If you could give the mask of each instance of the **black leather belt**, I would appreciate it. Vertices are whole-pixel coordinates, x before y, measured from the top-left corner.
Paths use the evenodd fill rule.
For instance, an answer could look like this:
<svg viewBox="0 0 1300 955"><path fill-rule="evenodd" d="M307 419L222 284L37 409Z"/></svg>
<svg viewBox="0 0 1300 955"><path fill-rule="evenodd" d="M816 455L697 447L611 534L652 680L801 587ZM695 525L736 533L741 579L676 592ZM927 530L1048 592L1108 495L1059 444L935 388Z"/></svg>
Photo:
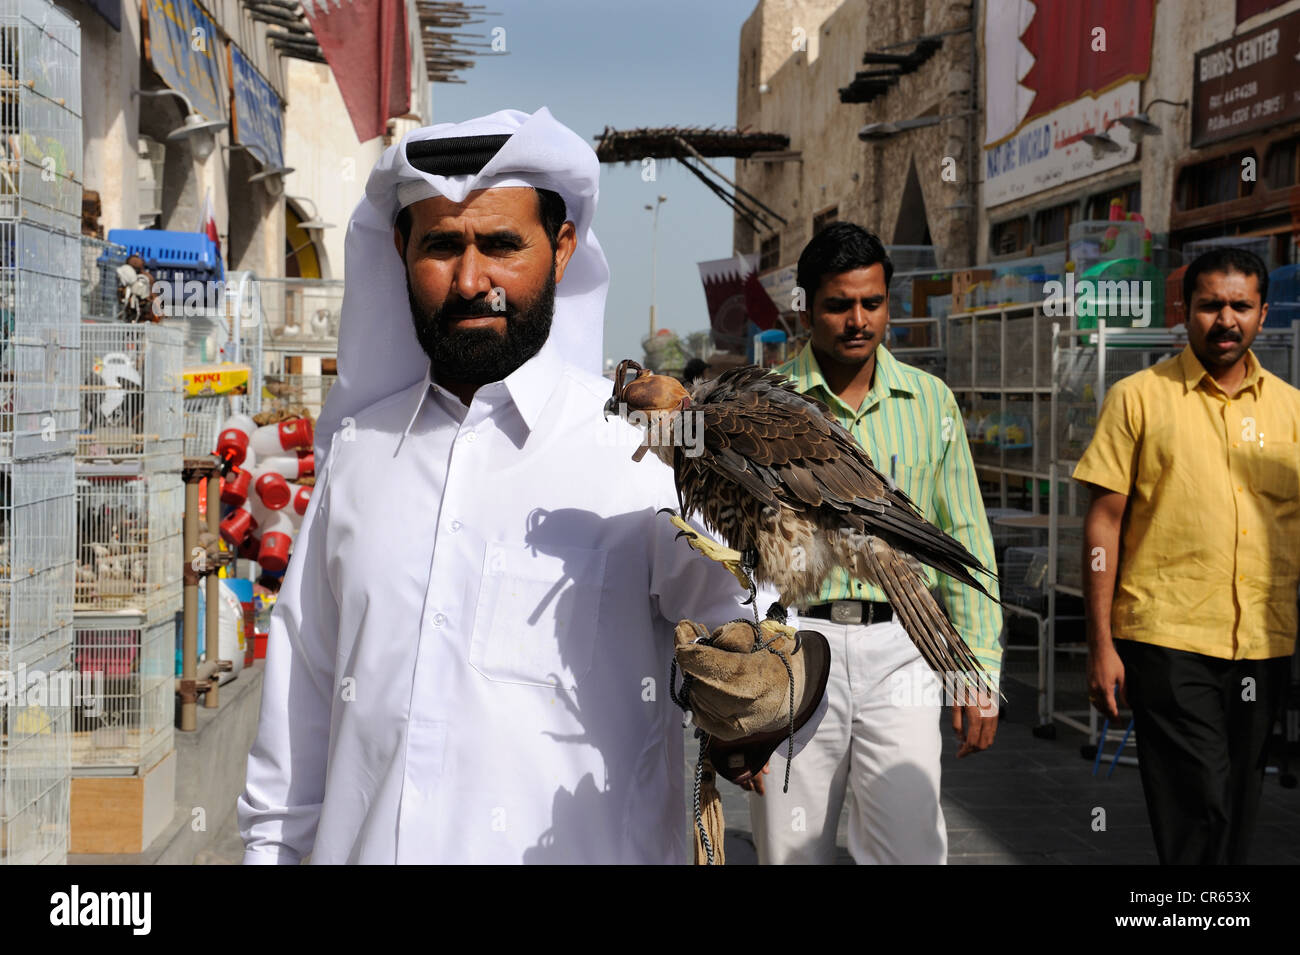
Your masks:
<svg viewBox="0 0 1300 955"><path fill-rule="evenodd" d="M878 602L858 600L843 600L813 605L799 611L798 616L823 619L842 624L879 624L893 619L892 607L886 602Z"/></svg>

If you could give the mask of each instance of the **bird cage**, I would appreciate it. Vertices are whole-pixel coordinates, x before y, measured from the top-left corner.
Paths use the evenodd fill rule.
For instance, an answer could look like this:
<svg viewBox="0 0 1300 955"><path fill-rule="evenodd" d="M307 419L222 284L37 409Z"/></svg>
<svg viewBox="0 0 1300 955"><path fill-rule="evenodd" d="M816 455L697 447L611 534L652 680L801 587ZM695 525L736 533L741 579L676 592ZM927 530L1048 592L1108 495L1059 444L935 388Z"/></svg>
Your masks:
<svg viewBox="0 0 1300 955"><path fill-rule="evenodd" d="M80 239L28 223L0 220L0 458L29 458L69 451L73 447L77 424L77 366L80 337Z"/></svg>
<svg viewBox="0 0 1300 955"><path fill-rule="evenodd" d="M82 298L81 315L83 319L120 320L124 311L122 297L119 293L119 277L116 270L127 262L127 249L119 244L82 235L81 240L81 292Z"/></svg>
<svg viewBox="0 0 1300 955"><path fill-rule="evenodd" d="M68 832L71 649L73 615L72 598L75 551L75 505L71 454L30 460L0 462L0 670L8 674L10 691L0 695L0 863L60 862L66 857Z"/></svg>
<svg viewBox="0 0 1300 955"><path fill-rule="evenodd" d="M83 691L81 700L71 711L71 764L74 773L83 772L127 774L146 772L173 748L175 616L182 606L179 582L166 600L147 613L125 611L77 614L71 666Z"/></svg>
<svg viewBox="0 0 1300 955"><path fill-rule="evenodd" d="M0 218L23 219L75 236L80 233L82 149L80 54L80 32L76 19L44 0L0 0Z"/></svg>
<svg viewBox="0 0 1300 955"><path fill-rule="evenodd" d="M184 400L184 457L200 457L214 453L217 445L217 436L228 413L228 404L226 395L213 396L187 396Z"/></svg>
<svg viewBox="0 0 1300 955"><path fill-rule="evenodd" d="M81 104L80 33L77 21L45 0L0 0L0 669L10 674L15 693L0 695L0 863L65 862L68 844L72 607L75 555L74 443L77 425L77 357L80 329Z"/></svg>
<svg viewBox="0 0 1300 955"><path fill-rule="evenodd" d="M66 649L58 657L6 667L16 685L12 700L0 697L0 864L58 864L67 860L70 805L70 714L78 692ZM71 626L65 630L70 643Z"/></svg>
<svg viewBox="0 0 1300 955"><path fill-rule="evenodd" d="M318 420L330 390L337 378L334 374L300 374L266 373L263 384L263 410L273 412L306 408L313 420Z"/></svg>
<svg viewBox="0 0 1300 955"><path fill-rule="evenodd" d="M141 471L180 471L185 431L181 369L182 355L182 332L175 328L163 328L152 324L84 323L81 332L81 417L77 448L78 461L108 460L132 464Z"/></svg>
<svg viewBox="0 0 1300 955"><path fill-rule="evenodd" d="M183 553L182 538L185 488L180 474L160 473L127 476L112 473L112 467L80 464L77 471L77 553L75 605L77 611L121 609L147 612L159 602L169 600L182 571Z"/></svg>
<svg viewBox="0 0 1300 955"><path fill-rule="evenodd" d="M343 282L336 280L285 278L259 278L258 283L265 326L266 348L290 351L317 348L332 352L336 349L343 297Z"/></svg>

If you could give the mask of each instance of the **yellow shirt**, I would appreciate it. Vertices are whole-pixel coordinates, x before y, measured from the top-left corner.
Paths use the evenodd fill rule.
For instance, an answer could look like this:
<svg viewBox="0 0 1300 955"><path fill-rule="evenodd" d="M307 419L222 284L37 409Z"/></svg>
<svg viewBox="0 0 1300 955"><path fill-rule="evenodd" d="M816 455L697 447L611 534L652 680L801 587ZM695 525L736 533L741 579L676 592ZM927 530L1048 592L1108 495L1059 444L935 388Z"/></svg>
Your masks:
<svg viewBox="0 0 1300 955"><path fill-rule="evenodd" d="M1292 654L1297 628L1297 589L1300 573L1300 392L1261 367L1252 352L1247 353L1247 375L1238 393L1230 399L1207 373L1189 346L1181 353L1120 381L1107 393L1092 441L1073 473L1075 479L1128 495L1112 616L1112 636L1225 659L1265 659Z"/></svg>

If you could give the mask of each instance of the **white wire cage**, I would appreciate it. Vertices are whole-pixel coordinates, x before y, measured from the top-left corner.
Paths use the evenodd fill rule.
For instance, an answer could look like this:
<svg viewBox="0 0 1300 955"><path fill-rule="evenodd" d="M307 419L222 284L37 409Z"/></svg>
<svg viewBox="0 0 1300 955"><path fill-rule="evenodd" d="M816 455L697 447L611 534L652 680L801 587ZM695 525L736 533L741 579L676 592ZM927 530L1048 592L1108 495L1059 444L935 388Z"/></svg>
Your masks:
<svg viewBox="0 0 1300 955"><path fill-rule="evenodd" d="M0 459L29 458L71 451L77 426L77 378L80 337L80 239L28 223L0 220Z"/></svg>
<svg viewBox="0 0 1300 955"><path fill-rule="evenodd" d="M109 460L132 464L144 471L181 470L185 429L181 367L183 335L179 330L150 324L86 323L81 329L80 374L81 409L77 451L78 461Z"/></svg>
<svg viewBox="0 0 1300 955"><path fill-rule="evenodd" d="M126 313L122 284L117 270L126 263L128 252L124 245L82 235L80 239L81 247L81 294L82 298L81 315L83 319L98 320L123 320Z"/></svg>
<svg viewBox="0 0 1300 955"><path fill-rule="evenodd" d="M270 371L264 375L262 403L264 411L283 411L306 408L314 420L318 420L330 390L338 377L331 374L293 374Z"/></svg>
<svg viewBox="0 0 1300 955"><path fill-rule="evenodd" d="M0 695L0 863L62 862L67 856L70 748L72 605L75 529L72 455L0 463L0 671L6 676L6 692Z"/></svg>
<svg viewBox="0 0 1300 955"><path fill-rule="evenodd" d="M146 772L173 748L175 616L182 606L179 585L148 614L129 611L77 614L71 667L82 690L81 698L71 712L71 764L74 774L102 774L129 775Z"/></svg>
<svg viewBox="0 0 1300 955"><path fill-rule="evenodd" d="M216 451L217 440L222 424L229 413L229 400L224 394L214 396L187 396L184 400L184 453L186 457L200 457L212 454Z"/></svg>
<svg viewBox="0 0 1300 955"><path fill-rule="evenodd" d="M71 710L81 694L66 649L59 653L33 662L1 666L9 677L13 691L0 698L0 865L57 864L66 861L69 839ZM71 643L71 624L64 631L61 643Z"/></svg>
<svg viewBox="0 0 1300 955"><path fill-rule="evenodd" d="M75 501L73 449L77 427L77 366L80 337L81 94L80 29L75 19L45 0L0 0L0 665L15 692L0 696L0 863L58 863L66 860L69 822L72 607L75 555Z"/></svg>
<svg viewBox="0 0 1300 955"><path fill-rule="evenodd" d="M0 217L27 219L74 236L80 232L82 163L80 32L76 19L44 0L0 0Z"/></svg>
<svg viewBox="0 0 1300 955"><path fill-rule="evenodd" d="M75 607L78 613L93 610L131 610L145 613L171 599L183 570L184 485L180 474L167 473L127 476L109 473L95 473L94 466L80 465L77 474L77 553Z"/></svg>
<svg viewBox="0 0 1300 955"><path fill-rule="evenodd" d="M265 348L292 351L314 347L331 352L336 350L343 295L343 281L337 280L286 278L258 278L257 284L265 328Z"/></svg>

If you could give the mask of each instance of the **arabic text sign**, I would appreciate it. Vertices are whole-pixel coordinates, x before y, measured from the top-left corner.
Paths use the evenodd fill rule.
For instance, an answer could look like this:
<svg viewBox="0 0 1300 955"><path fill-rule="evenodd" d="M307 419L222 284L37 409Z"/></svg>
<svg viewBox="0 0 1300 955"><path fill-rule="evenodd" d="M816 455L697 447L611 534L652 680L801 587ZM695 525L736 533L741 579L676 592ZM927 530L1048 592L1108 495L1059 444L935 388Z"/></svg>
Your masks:
<svg viewBox="0 0 1300 955"><path fill-rule="evenodd" d="M1112 118L1136 114L1139 110L1140 82L1135 80L1123 84L1099 96L1079 99L1025 124L1013 135L999 144L985 148L983 197L986 207L1002 204L1130 162L1136 158L1136 147L1121 124L1113 124L1106 132L1122 149L1094 161L1091 147L1082 138L1087 133L1100 133Z"/></svg>
<svg viewBox="0 0 1300 955"><path fill-rule="evenodd" d="M1258 29L1197 53L1195 60L1192 129L1192 147L1198 147L1257 130L1270 128L1300 116L1300 11Z"/></svg>
<svg viewBox="0 0 1300 955"><path fill-rule="evenodd" d="M281 100L270 85L251 65L237 46L230 44L231 67L231 82L233 91L232 120L233 137L238 143L260 147L268 156L272 166L283 167L282 121Z"/></svg>
<svg viewBox="0 0 1300 955"><path fill-rule="evenodd" d="M150 59L155 70L169 87L187 95L198 113L208 120L224 119L223 101L217 55L221 45L214 23L193 0L144 0L148 19Z"/></svg>

